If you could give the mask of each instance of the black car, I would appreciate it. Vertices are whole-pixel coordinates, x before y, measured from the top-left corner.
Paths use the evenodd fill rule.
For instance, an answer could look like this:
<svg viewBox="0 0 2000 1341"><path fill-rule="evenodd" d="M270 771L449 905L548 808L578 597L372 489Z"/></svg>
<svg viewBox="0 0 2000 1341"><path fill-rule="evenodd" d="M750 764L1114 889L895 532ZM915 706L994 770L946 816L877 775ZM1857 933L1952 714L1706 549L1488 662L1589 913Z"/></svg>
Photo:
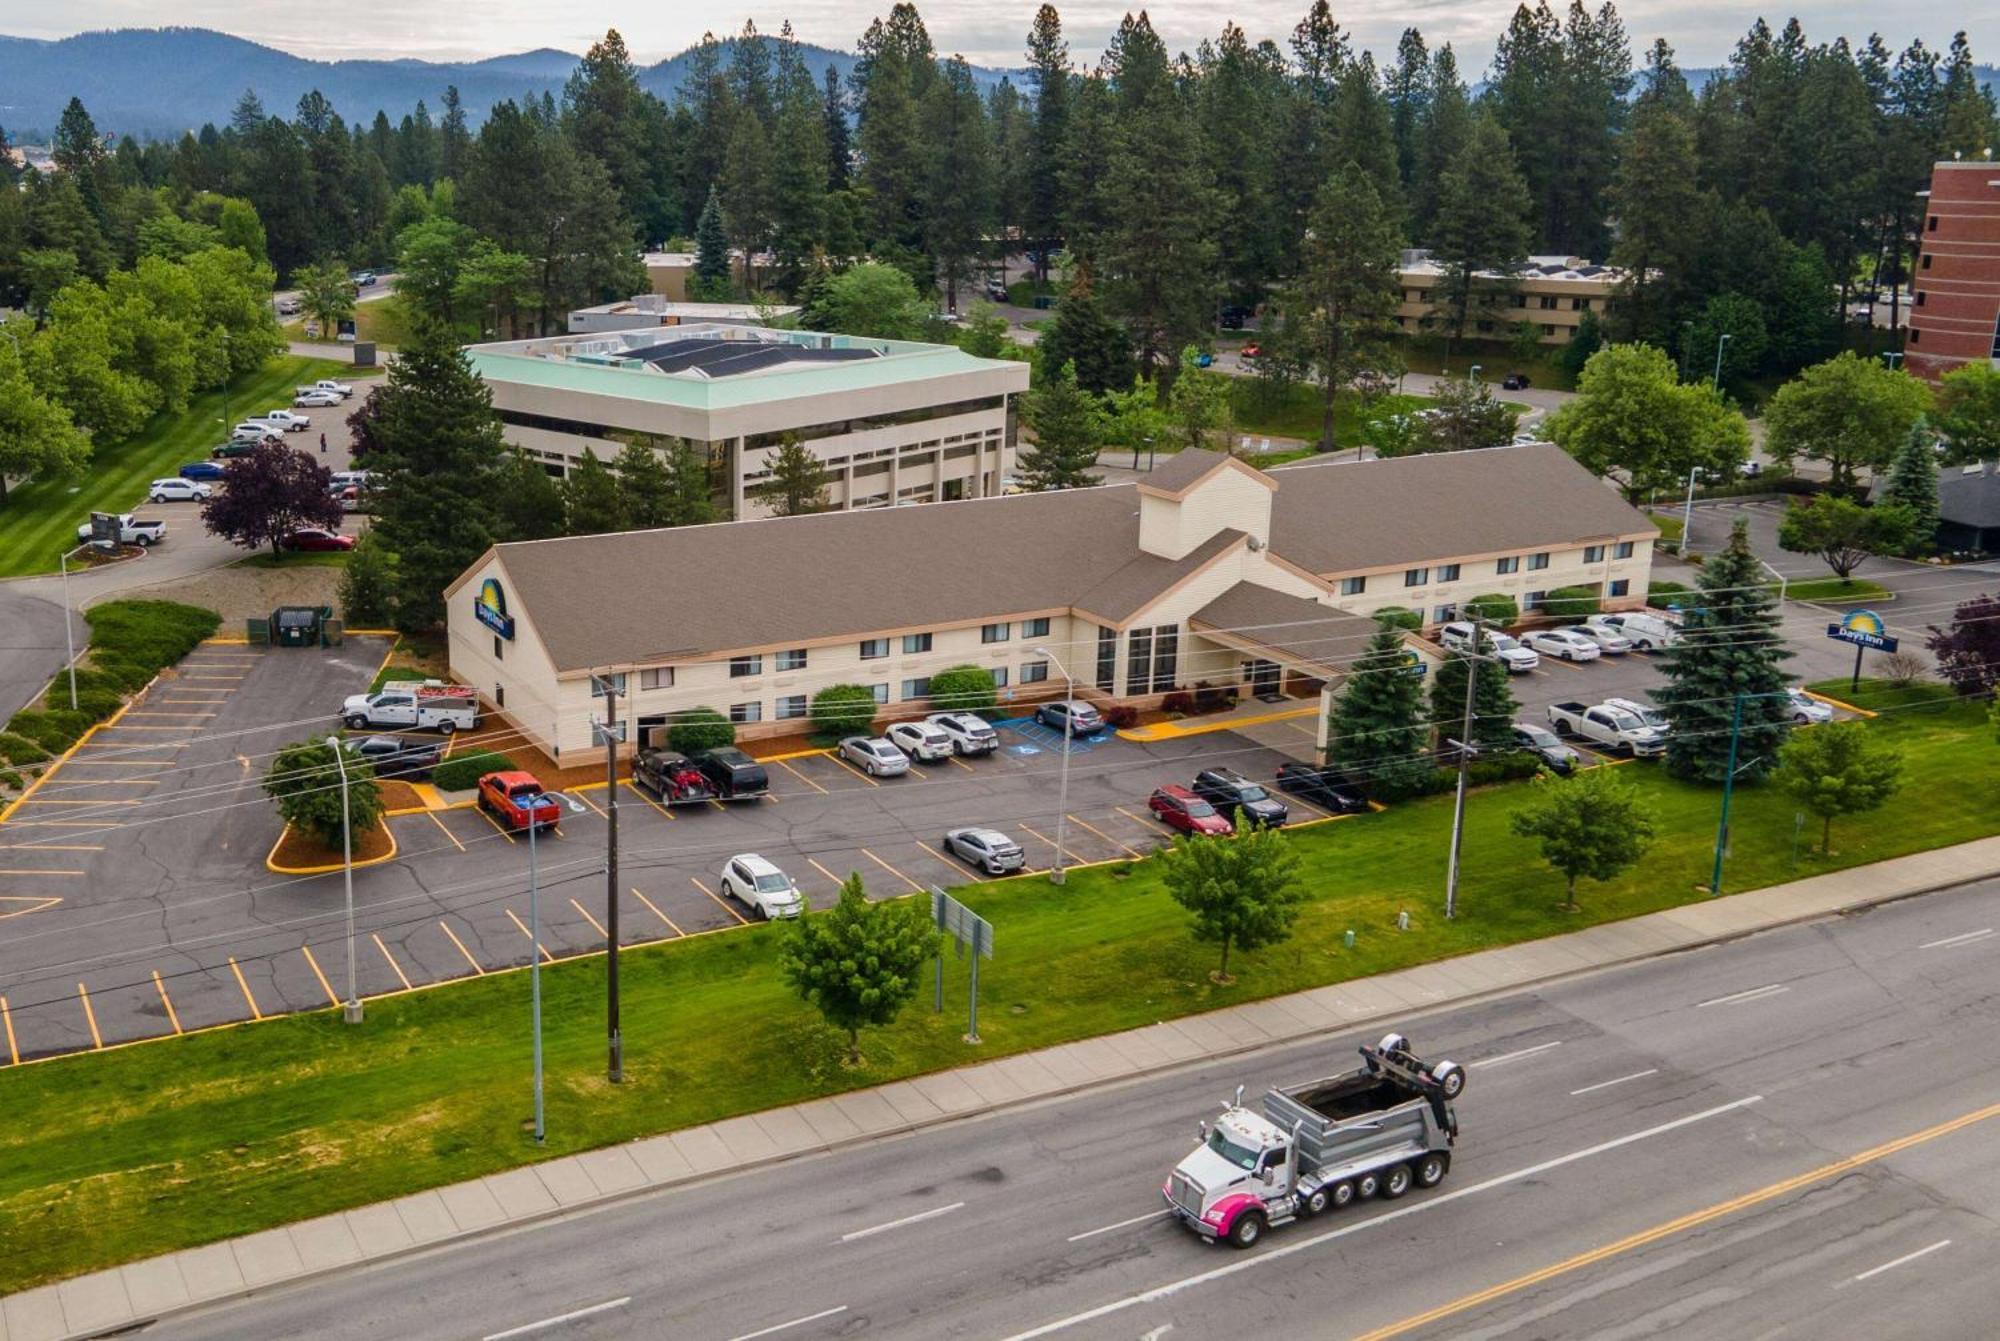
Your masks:
<svg viewBox="0 0 2000 1341"><path fill-rule="evenodd" d="M375 735L353 742L353 750L369 763L377 777L416 781L427 780L443 758L445 747L439 742L413 740L391 735Z"/></svg>
<svg viewBox="0 0 2000 1341"><path fill-rule="evenodd" d="M1366 812L1369 808L1363 792L1337 770L1296 762L1288 762L1279 766L1275 779L1279 787L1332 814L1349 814Z"/></svg>
<svg viewBox="0 0 2000 1341"><path fill-rule="evenodd" d="M1501 387L1506 390L1520 390L1529 388L1531 384L1529 376L1523 372L1516 371L1508 373L1502 380Z"/></svg>
<svg viewBox="0 0 2000 1341"><path fill-rule="evenodd" d="M764 766L740 750L733 747L723 747L704 752L699 761L700 770L715 787L719 799L726 801L761 799L769 790L769 776Z"/></svg>
<svg viewBox="0 0 2000 1341"><path fill-rule="evenodd" d="M1553 772L1566 776L1574 771L1581 761L1577 752L1565 743L1550 729L1536 724L1516 722L1513 727L1513 737L1520 748L1534 755Z"/></svg>
<svg viewBox="0 0 2000 1341"><path fill-rule="evenodd" d="M1240 814L1247 822L1262 827L1282 827L1289 819L1289 807L1262 787L1231 769L1217 768L1198 772L1191 787L1195 794L1232 819Z"/></svg>
<svg viewBox="0 0 2000 1341"><path fill-rule="evenodd" d="M1251 308L1242 305L1232 304L1221 307L1219 315L1220 324L1223 329L1232 330L1242 330L1253 314Z"/></svg>

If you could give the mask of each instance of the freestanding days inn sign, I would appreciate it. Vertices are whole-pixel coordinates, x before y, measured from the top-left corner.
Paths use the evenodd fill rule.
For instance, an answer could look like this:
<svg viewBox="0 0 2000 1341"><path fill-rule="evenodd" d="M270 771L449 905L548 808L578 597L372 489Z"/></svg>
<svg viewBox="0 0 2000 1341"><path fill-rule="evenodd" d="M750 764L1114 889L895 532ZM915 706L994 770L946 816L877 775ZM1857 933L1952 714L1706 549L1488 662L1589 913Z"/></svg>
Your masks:
<svg viewBox="0 0 2000 1341"><path fill-rule="evenodd" d="M1848 642L1865 649L1894 653L1899 647L1897 638L1887 634L1883 621L1875 612L1865 609L1855 609L1846 613L1839 623L1828 625L1827 636L1831 639Z"/></svg>
<svg viewBox="0 0 2000 1341"><path fill-rule="evenodd" d="M488 578L482 582L474 603L474 614L480 622L502 638L510 640L514 639L514 620L507 612L504 592L496 579Z"/></svg>

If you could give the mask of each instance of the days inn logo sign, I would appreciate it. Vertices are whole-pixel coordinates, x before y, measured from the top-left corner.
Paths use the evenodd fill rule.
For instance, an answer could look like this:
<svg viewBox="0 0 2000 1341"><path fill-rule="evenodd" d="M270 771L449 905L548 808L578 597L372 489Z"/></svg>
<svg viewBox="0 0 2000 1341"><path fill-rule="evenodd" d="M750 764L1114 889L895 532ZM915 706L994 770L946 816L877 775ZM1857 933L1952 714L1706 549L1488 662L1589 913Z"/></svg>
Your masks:
<svg viewBox="0 0 2000 1341"><path fill-rule="evenodd" d="M1829 625L1826 634L1831 639L1847 642L1866 649L1893 652L1898 649L1898 639L1887 634L1885 623L1875 611L1864 609L1856 609L1847 612L1838 623Z"/></svg>
<svg viewBox="0 0 2000 1341"><path fill-rule="evenodd" d="M474 615L481 623L501 638L512 640L515 634L514 619L508 614L504 591L496 579L489 578L482 581L473 606Z"/></svg>

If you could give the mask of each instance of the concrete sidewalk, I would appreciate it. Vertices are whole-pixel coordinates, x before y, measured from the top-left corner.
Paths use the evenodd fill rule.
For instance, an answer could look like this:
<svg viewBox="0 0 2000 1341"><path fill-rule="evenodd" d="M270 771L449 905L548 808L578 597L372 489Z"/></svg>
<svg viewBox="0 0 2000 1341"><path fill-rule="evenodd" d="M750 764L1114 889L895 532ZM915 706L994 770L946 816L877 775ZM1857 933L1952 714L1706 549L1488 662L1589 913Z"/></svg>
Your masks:
<svg viewBox="0 0 2000 1341"><path fill-rule="evenodd" d="M1373 1022L1400 1023L1412 1013L1468 1000L2000 874L2000 836L1552 937L979 1064L544 1162L362 1208L107 1270L0 1299L0 1341L45 1341L97 1335L170 1313L489 1231L778 1159L807 1155L1002 1108Z"/></svg>

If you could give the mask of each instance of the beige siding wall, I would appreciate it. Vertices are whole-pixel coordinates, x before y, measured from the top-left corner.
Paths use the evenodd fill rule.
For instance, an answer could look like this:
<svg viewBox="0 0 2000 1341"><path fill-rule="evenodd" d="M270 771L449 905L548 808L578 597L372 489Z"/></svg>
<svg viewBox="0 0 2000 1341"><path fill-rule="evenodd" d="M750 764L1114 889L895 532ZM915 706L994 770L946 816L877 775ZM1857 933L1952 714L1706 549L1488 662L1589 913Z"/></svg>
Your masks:
<svg viewBox="0 0 2000 1341"><path fill-rule="evenodd" d="M504 710L532 743L549 750L564 739L566 694L555 678L554 668L533 625L512 597L511 585L497 557L490 556L447 600L447 660L454 680L477 689L485 701ZM501 640L473 614L473 607L485 578L496 578L508 600L508 612L515 621L515 637ZM587 723L582 742L589 741Z"/></svg>
<svg viewBox="0 0 2000 1341"><path fill-rule="evenodd" d="M1182 558L1221 530L1240 529L1262 541L1270 537L1271 488L1232 468L1216 472L1179 501L1141 493L1141 549L1172 559Z"/></svg>
<svg viewBox="0 0 2000 1341"><path fill-rule="evenodd" d="M1126 620L1126 630L1173 625L1180 633L1179 680L1186 685L1205 678L1218 683L1235 681L1244 654L1193 635L1188 631L1187 620L1241 581L1317 601L1335 609L1335 601L1312 579L1270 560L1268 551L1240 546L1194 578ZM1129 693L1129 633L1120 636L1119 686L1120 693Z"/></svg>
<svg viewBox="0 0 2000 1341"><path fill-rule="evenodd" d="M1459 559L1461 574L1455 582L1438 581L1443 564L1428 564L1429 579L1417 587L1404 586L1406 569L1374 569L1326 575L1337 591L1344 578L1366 577L1366 591L1356 595L1337 595L1338 606L1358 614L1371 614L1384 607L1399 606L1419 611L1427 624L1434 623L1437 606L1463 603L1472 597L1498 592L1512 597L1526 611L1528 594L1572 586L1585 586L1597 589L1609 608L1640 608L1649 579L1653 538L1632 539L1633 551L1629 558L1615 558L1617 540L1604 541L1605 558L1587 564L1583 545L1520 552L1517 572L1503 575L1497 572L1498 556ZM1536 552L1548 553L1548 568L1536 570L1529 567ZM1625 596L1609 596L1610 585L1622 580L1629 584Z"/></svg>

